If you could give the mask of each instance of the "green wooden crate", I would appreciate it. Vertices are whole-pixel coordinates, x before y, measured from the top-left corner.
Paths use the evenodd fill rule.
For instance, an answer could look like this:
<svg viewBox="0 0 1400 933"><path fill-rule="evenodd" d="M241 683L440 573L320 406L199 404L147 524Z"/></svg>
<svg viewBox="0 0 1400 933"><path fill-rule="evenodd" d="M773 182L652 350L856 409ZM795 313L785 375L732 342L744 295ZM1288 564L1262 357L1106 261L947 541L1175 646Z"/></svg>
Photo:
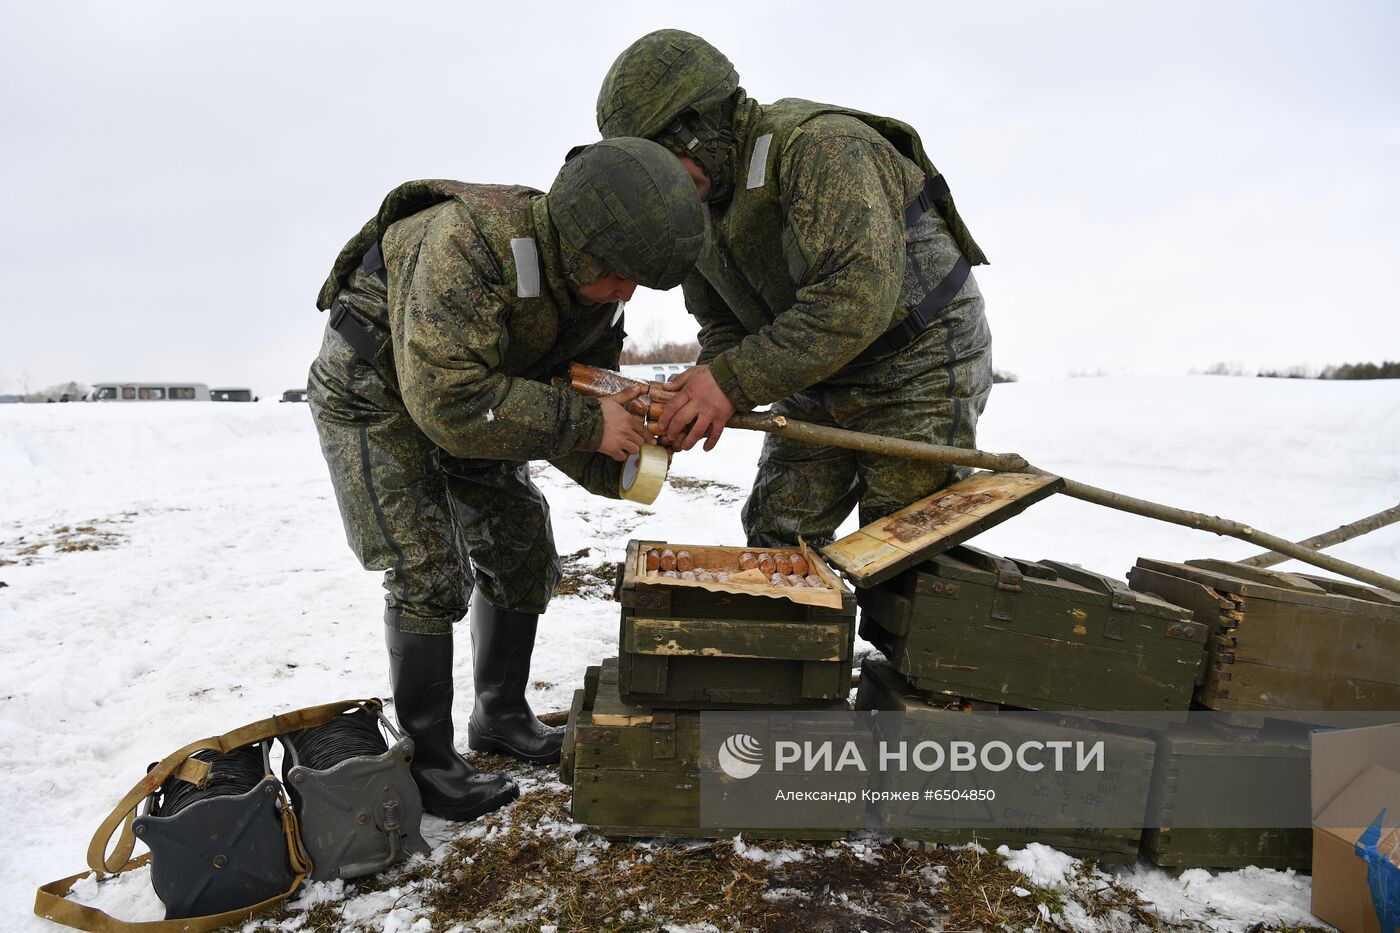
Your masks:
<svg viewBox="0 0 1400 933"><path fill-rule="evenodd" d="M817 555L808 553L810 569L828 582L826 591L762 586L722 586L656 578L645 573L645 554L652 548L686 549L703 558L736 562L744 548L675 545L652 541L631 541L619 572L617 595L621 608L618 679L621 696L630 702L674 709L735 709L781 707L822 707L849 696L856 620L855 596Z"/></svg>
<svg viewBox="0 0 1400 933"><path fill-rule="evenodd" d="M1297 711L1400 711L1400 670L1393 661L1400 649L1400 596L1373 588L1213 560L1190 561L1180 564L1140 558L1127 577L1134 590L1152 593L1192 610L1196 619L1209 626L1209 659L1195 700L1212 710L1267 713L1284 718Z"/></svg>
<svg viewBox="0 0 1400 933"><path fill-rule="evenodd" d="M1286 782L1300 793L1299 805L1306 810L1309 805L1310 748L1306 731L1277 722L1260 731L1254 741L1243 743L1229 740L1194 722L1156 735L1158 749L1148 810L1149 823L1169 823L1183 793L1194 794L1192 805L1198 816L1218 813L1221 823L1237 823L1260 810L1254 788ZM1238 868L1253 865L1269 868L1311 870L1311 830L1307 828L1163 828L1148 828L1143 835L1143 852L1162 867ZM1239 777L1232 786L1219 786L1211 781L1210 761L1227 755L1234 761L1230 771ZM1261 827L1269 826L1269 814L1259 813Z"/></svg>
<svg viewBox="0 0 1400 933"><path fill-rule="evenodd" d="M861 635L877 646L917 690L1036 710L1106 710L1176 712L1184 716L1205 662L1206 625L1193 621L1190 611L1149 595L1131 592L1123 583L1060 562L1011 560L963 545L941 554L876 587L858 592L862 612Z"/></svg>
<svg viewBox="0 0 1400 933"><path fill-rule="evenodd" d="M845 838L846 831L820 828L800 829L700 827L700 711L664 710L624 702L618 694L619 660L613 657L588 670L584 689L575 692L560 764L561 780L572 785L572 819L610 837L666 836L724 838L740 833L755 838L822 840Z"/></svg>
<svg viewBox="0 0 1400 933"><path fill-rule="evenodd" d="M1007 827L1001 826L940 828L923 825L926 821L910 819L906 824L896 818L885 827L894 836L914 842L956 845L974 841L990 850L1004 844L1017 849L1036 841L1080 857L1115 863L1130 863L1137 860L1143 821L1140 815L1135 826L1116 828ZM984 716L968 716L939 700L917 694L898 671L884 659L869 658L863 663L855 708L906 713L906 721L960 716L959 731L972 735L984 728L989 736L1006 739L1008 728L1028 740L1044 741L1100 738L1107 728L1069 719L1058 724L1024 721L1004 722L996 729ZM1107 776L1088 773L1064 773L1058 789L1067 798L1080 799L1087 795L1125 794L1128 808L1145 816L1156 747L1152 739L1114 734L1113 750L1107 760ZM1021 786L1025 799L1018 799L1016 785L999 792L994 805L997 810L1020 809L1031 811L1044 807L1043 799L1031 781ZM886 741L916 740L916 735L885 736Z"/></svg>

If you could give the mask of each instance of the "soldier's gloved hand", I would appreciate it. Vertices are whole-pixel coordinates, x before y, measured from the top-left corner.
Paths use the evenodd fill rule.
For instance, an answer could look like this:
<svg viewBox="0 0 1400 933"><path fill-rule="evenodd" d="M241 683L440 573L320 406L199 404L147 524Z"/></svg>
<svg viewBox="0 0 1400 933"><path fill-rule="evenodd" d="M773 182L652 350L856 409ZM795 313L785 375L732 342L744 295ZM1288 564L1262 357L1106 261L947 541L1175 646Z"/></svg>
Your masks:
<svg viewBox="0 0 1400 933"><path fill-rule="evenodd" d="M642 418L627 411L625 407L626 403L642 396L647 390L646 385L639 385L600 399L604 422L603 436L598 451L614 459L622 462L630 455L638 452L647 439Z"/></svg>
<svg viewBox="0 0 1400 933"><path fill-rule="evenodd" d="M708 365L702 364L690 368L669 381L667 386L677 394L665 405L658 425L676 449L690 450L702 437L706 438L705 452L713 449L730 417L734 415L736 409L715 380Z"/></svg>

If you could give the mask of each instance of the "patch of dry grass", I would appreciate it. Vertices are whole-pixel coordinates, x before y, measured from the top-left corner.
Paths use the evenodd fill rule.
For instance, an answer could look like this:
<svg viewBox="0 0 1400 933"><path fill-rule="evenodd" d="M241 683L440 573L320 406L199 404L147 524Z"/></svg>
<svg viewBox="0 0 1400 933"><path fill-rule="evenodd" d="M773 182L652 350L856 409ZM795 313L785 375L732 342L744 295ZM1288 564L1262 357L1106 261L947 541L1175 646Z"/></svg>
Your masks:
<svg viewBox="0 0 1400 933"><path fill-rule="evenodd" d="M102 550L118 546L125 541L126 535L113 529L114 524L128 520L128 515L112 519L96 520L74 525L62 524L52 526L44 532L24 534L16 538L0 542L0 566L15 565L29 566L36 562L61 554Z"/></svg>
<svg viewBox="0 0 1400 933"><path fill-rule="evenodd" d="M563 575L554 592L555 596L576 596L613 601L617 562L586 562L593 548L585 547L569 555L561 555Z"/></svg>

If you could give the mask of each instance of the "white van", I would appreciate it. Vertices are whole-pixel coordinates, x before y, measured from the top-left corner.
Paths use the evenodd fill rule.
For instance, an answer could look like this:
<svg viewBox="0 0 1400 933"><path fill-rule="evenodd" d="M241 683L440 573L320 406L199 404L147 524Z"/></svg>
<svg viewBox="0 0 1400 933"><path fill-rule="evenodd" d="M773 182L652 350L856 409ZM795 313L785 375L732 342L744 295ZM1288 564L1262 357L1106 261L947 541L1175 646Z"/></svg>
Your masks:
<svg viewBox="0 0 1400 933"><path fill-rule="evenodd" d="M649 363L624 365L620 367L621 374L637 379L649 381L664 382L686 370L692 364L678 363Z"/></svg>
<svg viewBox="0 0 1400 933"><path fill-rule="evenodd" d="M106 382L94 384L89 397L89 401L154 401L165 400L210 401L210 392L207 384L190 383Z"/></svg>

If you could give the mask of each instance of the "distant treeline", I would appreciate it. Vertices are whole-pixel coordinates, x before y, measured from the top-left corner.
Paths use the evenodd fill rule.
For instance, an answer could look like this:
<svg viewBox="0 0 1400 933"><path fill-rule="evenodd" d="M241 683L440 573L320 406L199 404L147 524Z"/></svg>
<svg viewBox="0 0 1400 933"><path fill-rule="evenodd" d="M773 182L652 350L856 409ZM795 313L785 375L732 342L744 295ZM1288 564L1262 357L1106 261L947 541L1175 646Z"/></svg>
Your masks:
<svg viewBox="0 0 1400 933"><path fill-rule="evenodd" d="M628 365L658 363L692 363L698 358L700 347L698 341L655 341L645 346L630 344L624 346L620 359L621 365Z"/></svg>
<svg viewBox="0 0 1400 933"><path fill-rule="evenodd" d="M1386 361L1379 364L1369 362L1328 365L1319 371L1303 364L1283 369L1261 369L1256 375L1262 378L1313 379L1336 380L1355 380L1400 378L1400 361ZM1240 364L1219 362L1200 372L1207 375L1248 376Z"/></svg>
<svg viewBox="0 0 1400 933"><path fill-rule="evenodd" d="M85 400L90 388L85 384L75 381L71 381L36 391L25 390L21 393L13 395L6 395L0 394L0 400L30 403L64 402Z"/></svg>
<svg viewBox="0 0 1400 933"><path fill-rule="evenodd" d="M668 341L655 340L645 345L630 341L625 345L620 358L620 364L625 365L664 363L692 363L699 357L700 347L698 341ZM1000 370L993 370L993 383L1009 383L1016 382L1018 378L1014 373Z"/></svg>
<svg viewBox="0 0 1400 933"><path fill-rule="evenodd" d="M1326 379L1373 379L1400 378L1400 361L1386 361L1379 364L1371 363L1343 364L1339 366L1329 366L1325 368L1319 378ZM1267 374L1261 372L1261 376Z"/></svg>

